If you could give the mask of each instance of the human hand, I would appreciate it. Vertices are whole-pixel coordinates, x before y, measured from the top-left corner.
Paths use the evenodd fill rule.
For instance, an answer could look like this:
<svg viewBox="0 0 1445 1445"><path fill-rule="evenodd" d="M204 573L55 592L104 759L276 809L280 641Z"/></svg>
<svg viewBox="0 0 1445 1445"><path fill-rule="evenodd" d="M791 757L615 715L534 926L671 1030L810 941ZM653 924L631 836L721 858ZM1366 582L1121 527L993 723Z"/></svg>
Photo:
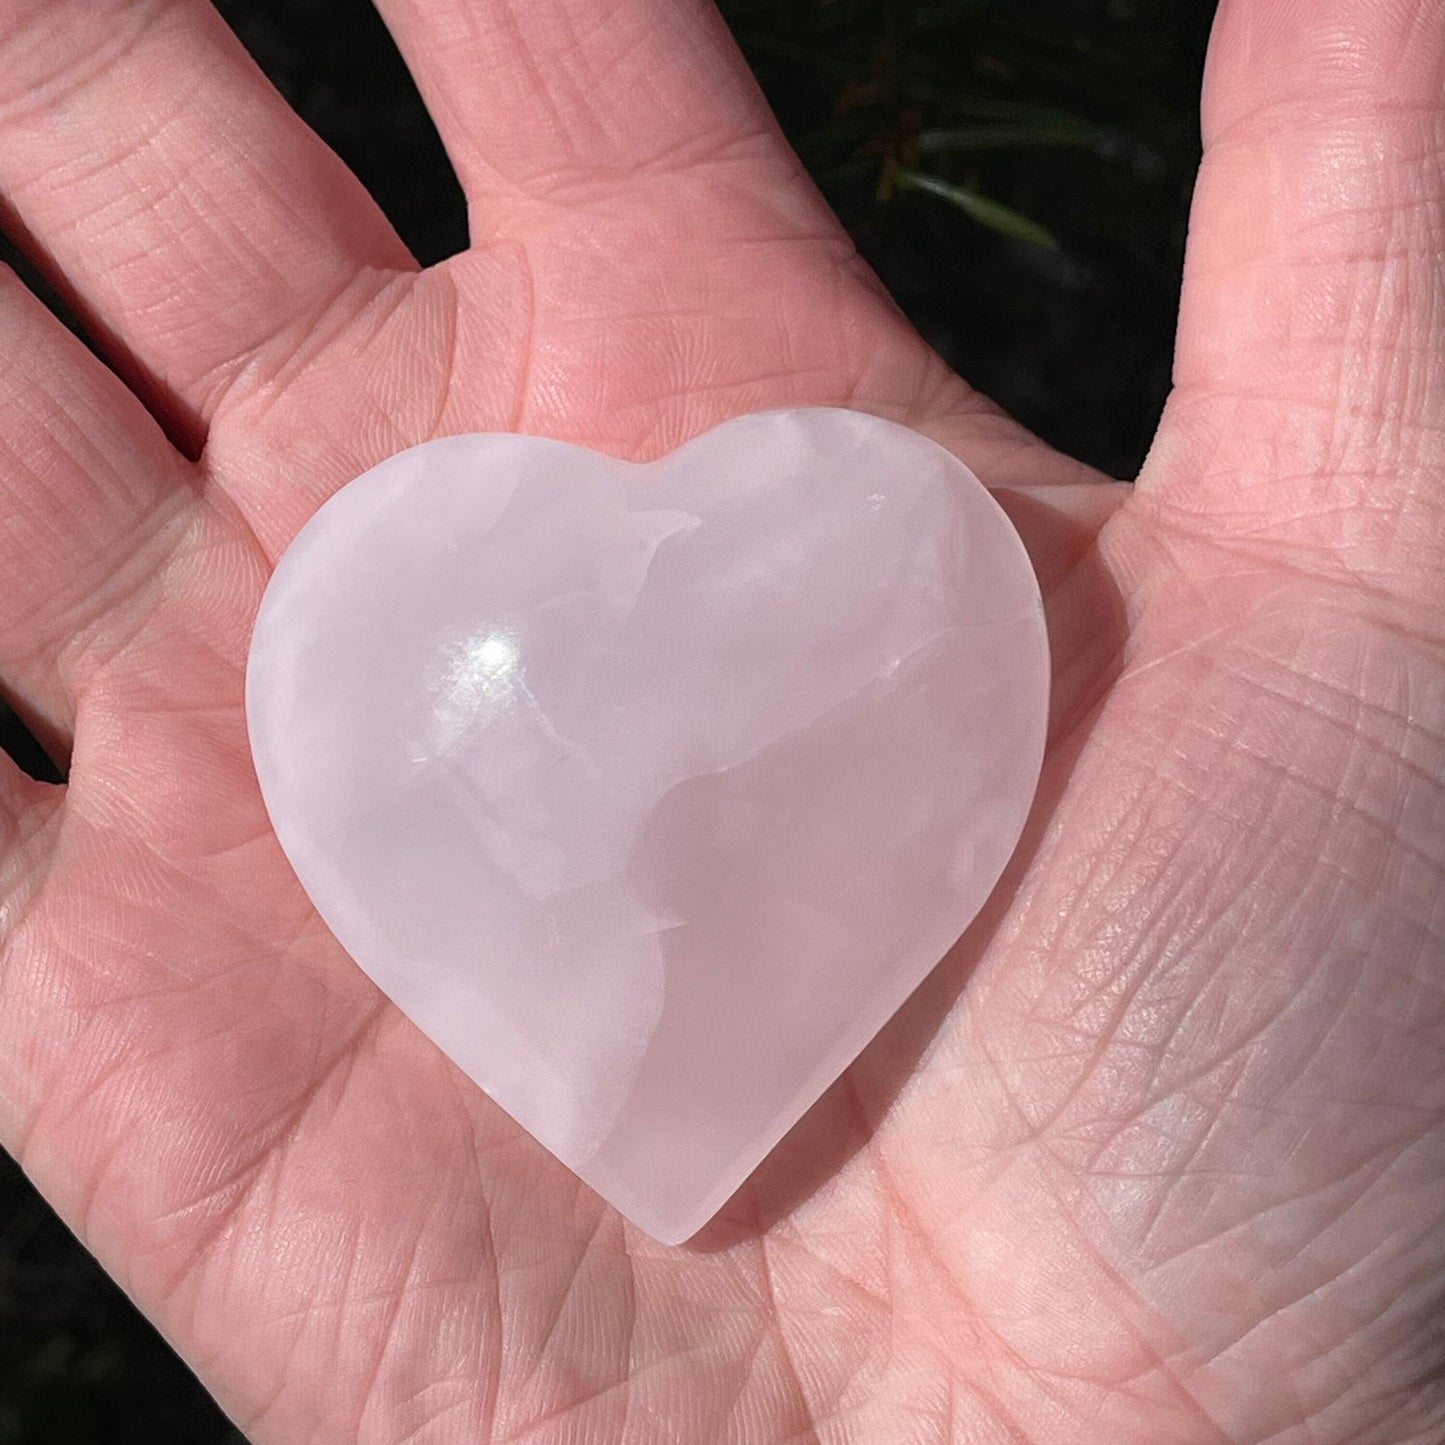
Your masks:
<svg viewBox="0 0 1445 1445"><path fill-rule="evenodd" d="M0 280L0 677L71 774L64 790L0 770L0 1138L257 1441L648 1441L1427 1442L1443 1430L1439 1268L1445 1243L1445 1007L1441 968L1445 394L1442 390L1445 14L1432 0L1225 0L1206 95L1207 142L1172 400L1141 483L1129 498L1019 431L947 372L881 296L781 142L715 15L698 0L382 0L471 198L473 248L423 273L340 165L281 104L201 0L0 0L0 186L14 221L66 282L130 386L103 369L9 275ZM1035 825L985 918L699 1242L667 1249L629 1229L462 1078L367 982L320 926L268 831L242 723L242 665L254 611L273 560L326 494L388 453L448 431L531 429L630 455L654 454L739 411L798 403L845 404L912 422L1004 489L1044 578L1057 660L1055 728Z"/></svg>

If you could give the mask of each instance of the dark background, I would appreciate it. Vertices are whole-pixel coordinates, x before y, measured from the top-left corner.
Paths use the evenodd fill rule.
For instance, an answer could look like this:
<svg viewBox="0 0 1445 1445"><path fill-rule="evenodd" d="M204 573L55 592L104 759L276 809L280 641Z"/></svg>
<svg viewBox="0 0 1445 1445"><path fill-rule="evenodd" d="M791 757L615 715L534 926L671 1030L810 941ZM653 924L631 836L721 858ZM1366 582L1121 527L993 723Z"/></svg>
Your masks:
<svg viewBox="0 0 1445 1445"><path fill-rule="evenodd" d="M963 372L1051 442L1123 478L1142 460L1167 388L1189 190L1197 160L1197 88L1214 0L723 0L726 13L796 146L870 261L925 335ZM162 1445L239 1440L181 1365L0 1154L0 1445ZM382 26L364 0L223 0L220 7L282 91L366 181L423 262L460 250L465 240L463 204L436 137ZM45 760L0 702L0 744L36 773Z"/></svg>

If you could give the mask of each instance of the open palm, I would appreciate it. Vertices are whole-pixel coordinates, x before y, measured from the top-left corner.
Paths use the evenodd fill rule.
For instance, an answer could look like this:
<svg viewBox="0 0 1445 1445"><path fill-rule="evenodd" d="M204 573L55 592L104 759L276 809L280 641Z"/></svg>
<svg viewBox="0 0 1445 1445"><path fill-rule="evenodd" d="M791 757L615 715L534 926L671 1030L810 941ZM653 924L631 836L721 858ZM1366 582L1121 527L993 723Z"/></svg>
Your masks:
<svg viewBox="0 0 1445 1445"><path fill-rule="evenodd" d="M1207 138L1174 396L1141 484L1130 495L1046 449L969 392L900 320L798 170L704 0L381 0L470 196L473 248L420 272L355 182L266 86L204 0L0 0L0 185L11 222L67 285L125 381L96 363L9 275L0 280L0 677L71 774L63 790L0 771L0 1138L257 1441L710 1441L1430 1442L1445 1428L1439 1307L1445 1238L1445 961L1442 956L1445 354L1445 12L1432 0L1225 0L1206 97ZM1045 579L1057 660L1055 732L1034 826L991 908L910 1005L697 1242L668 1249L633 1232L501 1114L380 997L319 925L270 834L250 765L241 707L243 655L269 566L329 492L388 453L450 431L529 429L632 455L656 454L734 413L790 403L846 404L910 422L950 445L1007 498Z"/></svg>

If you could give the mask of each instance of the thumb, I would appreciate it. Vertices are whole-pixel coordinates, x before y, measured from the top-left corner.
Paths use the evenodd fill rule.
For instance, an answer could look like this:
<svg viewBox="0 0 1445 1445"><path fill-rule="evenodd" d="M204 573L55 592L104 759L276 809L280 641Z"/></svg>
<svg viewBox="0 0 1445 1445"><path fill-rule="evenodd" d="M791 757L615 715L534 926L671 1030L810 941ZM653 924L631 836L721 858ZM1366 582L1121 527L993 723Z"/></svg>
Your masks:
<svg viewBox="0 0 1445 1445"><path fill-rule="evenodd" d="M1268 544L1306 567L1383 587L1426 586L1445 549L1445 517L1438 478L1445 459L1444 280L1439 262L1445 227L1445 7L1439 0L1222 0L1203 94L1205 153L1192 222L1173 396L1140 489L1170 516L1217 540Z"/></svg>

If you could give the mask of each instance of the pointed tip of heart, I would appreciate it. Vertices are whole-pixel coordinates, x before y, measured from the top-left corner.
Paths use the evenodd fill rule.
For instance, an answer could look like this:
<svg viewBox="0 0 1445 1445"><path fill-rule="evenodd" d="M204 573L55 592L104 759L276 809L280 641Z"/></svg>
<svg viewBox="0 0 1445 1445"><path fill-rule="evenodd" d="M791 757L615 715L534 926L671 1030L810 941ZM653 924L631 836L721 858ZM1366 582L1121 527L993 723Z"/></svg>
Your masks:
<svg viewBox="0 0 1445 1445"><path fill-rule="evenodd" d="M661 1212L636 1199L618 1200L614 1190L604 1197L628 1223L659 1244L671 1247L683 1246L702 1234L736 1192L741 1184L729 1184L724 1191L716 1190L698 1198L696 1203Z"/></svg>

